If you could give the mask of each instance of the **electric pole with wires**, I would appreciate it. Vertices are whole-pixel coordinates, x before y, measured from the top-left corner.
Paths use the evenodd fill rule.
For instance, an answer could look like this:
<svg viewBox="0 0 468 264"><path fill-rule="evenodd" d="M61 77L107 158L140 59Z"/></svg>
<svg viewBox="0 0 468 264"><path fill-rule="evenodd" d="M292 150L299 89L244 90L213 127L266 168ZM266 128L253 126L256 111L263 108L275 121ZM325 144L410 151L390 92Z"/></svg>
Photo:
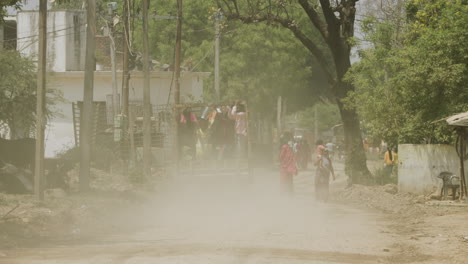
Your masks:
<svg viewBox="0 0 468 264"><path fill-rule="evenodd" d="M214 77L215 93L216 97L216 101L220 101L220 33L220 21L222 17L222 11L218 10L215 15L215 60Z"/></svg>
<svg viewBox="0 0 468 264"><path fill-rule="evenodd" d="M174 99L174 103L175 107L173 108L174 114L174 150L173 148L174 154L174 161L175 165L176 173L178 173L179 162L180 158L180 152L179 154L180 149L179 144L180 146L179 137L179 122L180 114L177 105L181 104L180 103L180 76L181 54L181 46L182 24L182 0L177 0L177 5L178 9L177 14L177 30L176 34L175 55L175 80Z"/></svg>
<svg viewBox="0 0 468 264"><path fill-rule="evenodd" d="M38 50L39 54L38 59L37 85L36 104L36 134L35 157L34 180L34 192L37 198L43 199L42 183L44 174L44 135L46 122L45 115L46 102L45 98L46 90L46 70L47 38L47 0L40 0L39 11L39 45Z"/></svg>
<svg viewBox="0 0 468 264"><path fill-rule="evenodd" d="M148 29L148 18L149 0L143 0L143 8L142 6L143 14L143 66L144 76L143 99L143 164L143 169L144 175L146 179L150 178L151 174L152 153L151 150L151 108L150 93L149 58Z"/></svg>
<svg viewBox="0 0 468 264"><path fill-rule="evenodd" d="M87 0L87 27L85 66L84 83L83 104L80 125L80 138L79 142L80 148L80 175L79 179L80 187L80 191L87 191L89 187L91 152L92 129L93 125L92 121L93 105L94 79L94 72L96 64L95 57L95 46L96 24L95 16L96 14L96 5L95 0Z"/></svg>

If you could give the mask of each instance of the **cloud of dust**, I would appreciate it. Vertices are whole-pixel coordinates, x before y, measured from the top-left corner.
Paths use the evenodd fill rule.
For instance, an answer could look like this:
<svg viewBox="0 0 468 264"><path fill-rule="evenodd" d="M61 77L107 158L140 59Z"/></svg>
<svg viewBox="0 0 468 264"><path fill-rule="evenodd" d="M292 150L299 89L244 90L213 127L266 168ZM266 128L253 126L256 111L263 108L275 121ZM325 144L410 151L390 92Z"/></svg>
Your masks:
<svg viewBox="0 0 468 264"><path fill-rule="evenodd" d="M216 242L235 241L252 242L259 239L271 240L270 236L281 236L281 234L300 234L306 227L327 220L320 217L319 212L313 209L320 205L313 201L311 193L289 195L280 191L279 184L279 173L274 171L255 174L253 182L235 176L183 177L178 177L167 182L162 186L140 218L152 227L143 235L167 239L183 240L195 242Z"/></svg>

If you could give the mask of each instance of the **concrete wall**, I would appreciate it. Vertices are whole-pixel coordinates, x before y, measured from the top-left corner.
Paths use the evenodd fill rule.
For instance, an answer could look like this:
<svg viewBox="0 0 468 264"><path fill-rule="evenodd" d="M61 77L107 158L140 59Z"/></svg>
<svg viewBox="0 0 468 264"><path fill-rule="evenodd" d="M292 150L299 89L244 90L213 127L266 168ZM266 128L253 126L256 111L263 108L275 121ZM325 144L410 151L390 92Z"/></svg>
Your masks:
<svg viewBox="0 0 468 264"><path fill-rule="evenodd" d="M86 33L85 23L86 17L84 11L64 10L58 10L48 12L47 24L47 61L48 71L60 72L82 70L84 69L84 61ZM37 59L38 47L38 19L39 15L37 11L25 11L17 13L17 34L18 40L16 49L26 56Z"/></svg>
<svg viewBox="0 0 468 264"><path fill-rule="evenodd" d="M74 139L72 109L71 102L81 101L83 97L83 92L84 72L60 72L58 73L50 73L48 81L48 86L62 92L66 102L59 103L56 107L56 111L61 114L49 122L46 132L46 156L51 157L55 155L57 151L74 145ZM166 104L170 88L172 76L172 72L152 72L150 84L151 86L151 103L157 105ZM209 75L209 73L200 73L182 72L181 77L181 101L184 102L188 95L192 95L196 101L203 100L202 96L203 92L203 79ZM112 94L112 89L111 72L100 71L95 73L94 84L94 101L106 101L106 96ZM130 83L130 101L143 101L143 77L141 72L132 72ZM119 91L121 91L122 78L122 73L118 72L117 82ZM174 89L174 82L171 87ZM171 103L174 98L171 97Z"/></svg>
<svg viewBox="0 0 468 264"><path fill-rule="evenodd" d="M438 189L442 184L441 179L437 178L438 174L443 171L450 171L457 175L460 175L460 168L459 159L454 146L450 145L435 145L428 144L424 145L408 144L402 144L398 146L399 161L398 172L398 186L400 191L421 194L427 194L432 192L436 186ZM465 168L467 168L468 163L468 162L465 162ZM467 169L465 169L465 176L468 172Z"/></svg>

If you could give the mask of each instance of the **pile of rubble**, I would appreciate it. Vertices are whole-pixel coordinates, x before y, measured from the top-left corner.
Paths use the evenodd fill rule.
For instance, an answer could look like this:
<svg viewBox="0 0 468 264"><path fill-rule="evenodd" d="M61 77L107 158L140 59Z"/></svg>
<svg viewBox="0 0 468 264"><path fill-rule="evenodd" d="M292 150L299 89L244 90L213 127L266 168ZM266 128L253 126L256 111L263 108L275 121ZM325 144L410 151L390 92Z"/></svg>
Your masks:
<svg viewBox="0 0 468 264"><path fill-rule="evenodd" d="M389 184L381 186L368 186L355 184L346 189L336 190L333 196L335 201L339 202L359 204L391 214L424 212L426 209L423 210L425 202L431 198L424 196L418 196L407 193L398 193L398 187L394 184Z"/></svg>

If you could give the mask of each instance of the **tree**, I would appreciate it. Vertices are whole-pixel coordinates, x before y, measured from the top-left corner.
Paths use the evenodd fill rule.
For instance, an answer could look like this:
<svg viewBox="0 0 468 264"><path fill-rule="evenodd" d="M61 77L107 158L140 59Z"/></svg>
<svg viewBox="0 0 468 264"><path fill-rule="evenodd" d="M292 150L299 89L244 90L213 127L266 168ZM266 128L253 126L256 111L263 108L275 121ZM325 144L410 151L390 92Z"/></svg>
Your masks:
<svg viewBox="0 0 468 264"><path fill-rule="evenodd" d="M317 121L318 127L318 132L322 133L330 131L335 126L340 124L340 120L339 111L335 104L323 103L318 103L317 106L319 117ZM287 118L290 120L294 120L298 123L299 127L307 129L312 130L314 129L315 119L315 107L309 107L292 115Z"/></svg>
<svg viewBox="0 0 468 264"><path fill-rule="evenodd" d="M372 47L361 51L361 61L353 66L347 78L357 87L356 93L351 93L348 102L357 108L371 134L377 137L381 137L393 144L400 143L450 143L453 139L451 131L446 127L434 123L434 121L450 115L468 110L468 91L465 86L468 81L468 48L466 44L468 34L465 29L468 22L468 5L462 1L443 0L429 1L407 1L406 11L403 15L408 22L399 33L394 23L370 18L364 21L363 29L367 35L366 39L372 43Z"/></svg>
<svg viewBox="0 0 468 264"><path fill-rule="evenodd" d="M23 0L3 0L1 1L0 2L0 22L3 22L3 18L7 15L6 11L6 7L12 7L16 9L20 9L22 5Z"/></svg>
<svg viewBox="0 0 468 264"><path fill-rule="evenodd" d="M35 127L36 95L36 68L32 60L24 57L14 50L5 50L0 53L0 76L3 76L0 79L0 131L4 132L9 132L12 137L27 137ZM56 113L53 107L55 103L59 102L62 98L61 94L56 90L48 89L47 94L47 113L48 119Z"/></svg>
<svg viewBox="0 0 468 264"><path fill-rule="evenodd" d="M229 19L242 21L243 23L252 24L262 22L279 25L290 30L299 41L304 45L320 66L329 84L329 90L338 106L345 131L346 159L346 173L354 183L366 183L370 178L370 173L366 165L366 159L362 143L359 119L355 109L345 107L342 100L355 89L352 83L344 82L344 77L351 66L350 57L351 48L354 42L354 24L357 0L349 0L331 1L327 0L313 1L304 0L292 1L288 0L268 1L241 1L233 0L221 1L217 0L218 5Z"/></svg>
<svg viewBox="0 0 468 264"><path fill-rule="evenodd" d="M292 111L309 106L315 99L314 94L326 85L326 80L322 77L317 64L309 57L303 55L307 50L299 41L294 39L292 33L281 27L272 27L264 24L246 25L240 22L223 19L221 33L221 89L222 101L229 101L242 99L250 101L249 108L258 118L269 119L274 117L277 96L282 95L290 103L288 108ZM205 1L199 2L187 1L184 7L183 47L182 51L183 67L187 70L196 71L213 72L214 52L214 40L215 36L213 14L218 9L213 7L213 2ZM175 20L167 19L150 19L150 29L150 49L151 58L159 62L153 68L174 64ZM150 13L165 16L175 15L176 9L175 2L171 0L159 1L157 6L152 6ZM205 83L204 100L209 103L214 98L213 79L212 75ZM141 50L141 42L138 41L141 30L139 24L135 22L136 28L134 46L137 50Z"/></svg>

